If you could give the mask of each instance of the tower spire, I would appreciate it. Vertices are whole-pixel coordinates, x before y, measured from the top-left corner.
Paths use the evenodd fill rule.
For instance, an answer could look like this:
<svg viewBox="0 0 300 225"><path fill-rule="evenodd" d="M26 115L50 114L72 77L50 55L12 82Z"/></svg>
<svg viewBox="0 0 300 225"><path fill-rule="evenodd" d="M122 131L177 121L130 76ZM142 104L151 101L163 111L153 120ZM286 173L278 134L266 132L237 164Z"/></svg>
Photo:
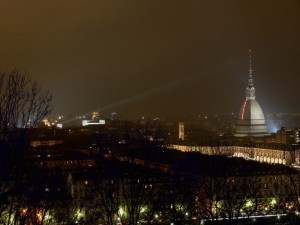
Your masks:
<svg viewBox="0 0 300 225"><path fill-rule="evenodd" d="M250 49L249 50L249 68L248 83L248 87L251 87L249 88L253 87L253 82L252 71L253 73L252 64L252 56L251 52L252 53Z"/></svg>
<svg viewBox="0 0 300 225"><path fill-rule="evenodd" d="M246 98L243 103L241 107L239 112L239 116L237 121L236 126L235 136L240 137L253 136L257 137L267 135L266 125L263 112L260 106L256 100L255 91L255 87L253 86L252 69L252 59L251 50L249 50L249 66L248 83L246 89Z"/></svg>
<svg viewBox="0 0 300 225"><path fill-rule="evenodd" d="M246 99L255 99L255 89L253 84L253 80L252 73L253 72L252 65L252 53L250 49L249 52L249 69L248 80L248 84L246 90Z"/></svg>

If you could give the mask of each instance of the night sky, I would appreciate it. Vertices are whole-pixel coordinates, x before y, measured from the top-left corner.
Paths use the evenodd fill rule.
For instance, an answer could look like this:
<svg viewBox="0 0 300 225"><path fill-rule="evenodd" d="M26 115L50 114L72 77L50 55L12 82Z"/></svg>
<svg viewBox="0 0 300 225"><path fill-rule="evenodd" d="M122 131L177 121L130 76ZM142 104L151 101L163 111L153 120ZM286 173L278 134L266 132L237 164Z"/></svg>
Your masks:
<svg viewBox="0 0 300 225"><path fill-rule="evenodd" d="M274 112L300 112L300 0L290 0L249 1L233 0L214 1L190 0L183 1L171 0L105 0L20 0L2 1L0 3L0 69L5 72L17 68L21 71L27 70L33 79L37 79L44 89L49 89L53 94L54 113L70 114L74 115L97 110L104 113L113 111L126 115L160 115L200 113L237 113L244 100L248 73L248 50L252 49L253 54L254 84L256 88L257 99L265 113Z"/></svg>

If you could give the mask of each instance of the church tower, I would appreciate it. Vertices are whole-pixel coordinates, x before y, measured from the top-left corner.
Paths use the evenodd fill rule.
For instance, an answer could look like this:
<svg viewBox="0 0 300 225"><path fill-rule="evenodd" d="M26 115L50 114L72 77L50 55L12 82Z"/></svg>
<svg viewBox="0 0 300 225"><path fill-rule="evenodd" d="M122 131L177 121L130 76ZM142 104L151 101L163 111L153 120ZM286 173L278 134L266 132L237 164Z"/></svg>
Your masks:
<svg viewBox="0 0 300 225"><path fill-rule="evenodd" d="M178 123L179 127L179 140L184 140L184 123L182 122L180 122Z"/></svg>
<svg viewBox="0 0 300 225"><path fill-rule="evenodd" d="M237 120L236 125L235 136L239 137L252 136L263 136L268 135L267 132L266 125L263 112L259 104L256 100L255 88L254 87L253 81L252 58L252 54L250 49L249 51L249 64L248 83L246 89L246 97L240 109Z"/></svg>

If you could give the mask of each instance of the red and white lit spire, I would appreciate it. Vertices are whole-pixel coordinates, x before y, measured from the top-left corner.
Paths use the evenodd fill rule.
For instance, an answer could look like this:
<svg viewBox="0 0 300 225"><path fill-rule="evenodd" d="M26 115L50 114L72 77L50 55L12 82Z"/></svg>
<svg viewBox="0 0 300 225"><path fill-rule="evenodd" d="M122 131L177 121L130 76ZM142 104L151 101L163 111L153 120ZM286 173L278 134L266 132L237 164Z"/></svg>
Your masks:
<svg viewBox="0 0 300 225"><path fill-rule="evenodd" d="M246 97L240 109L237 122L236 123L236 127L235 136L239 137L254 136L258 137L262 136L267 135L267 130L263 112L259 104L256 100L255 88L253 84L253 80L252 57L252 52L250 49L248 59L249 64L248 79L246 87Z"/></svg>

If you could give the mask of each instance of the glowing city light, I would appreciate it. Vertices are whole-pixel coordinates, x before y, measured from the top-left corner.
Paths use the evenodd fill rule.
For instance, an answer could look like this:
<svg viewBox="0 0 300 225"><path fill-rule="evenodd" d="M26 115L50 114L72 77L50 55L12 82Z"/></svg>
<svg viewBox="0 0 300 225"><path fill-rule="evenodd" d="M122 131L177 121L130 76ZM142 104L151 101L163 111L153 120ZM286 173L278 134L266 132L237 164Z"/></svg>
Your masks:
<svg viewBox="0 0 300 225"><path fill-rule="evenodd" d="M126 214L125 213L125 212L122 207L120 207L118 213L121 217Z"/></svg>
<svg viewBox="0 0 300 225"><path fill-rule="evenodd" d="M247 200L246 205L246 207L250 207L253 206L253 202L251 200Z"/></svg>
<svg viewBox="0 0 300 225"><path fill-rule="evenodd" d="M274 205L277 203L277 202L275 198L274 197L271 201L271 204Z"/></svg>

